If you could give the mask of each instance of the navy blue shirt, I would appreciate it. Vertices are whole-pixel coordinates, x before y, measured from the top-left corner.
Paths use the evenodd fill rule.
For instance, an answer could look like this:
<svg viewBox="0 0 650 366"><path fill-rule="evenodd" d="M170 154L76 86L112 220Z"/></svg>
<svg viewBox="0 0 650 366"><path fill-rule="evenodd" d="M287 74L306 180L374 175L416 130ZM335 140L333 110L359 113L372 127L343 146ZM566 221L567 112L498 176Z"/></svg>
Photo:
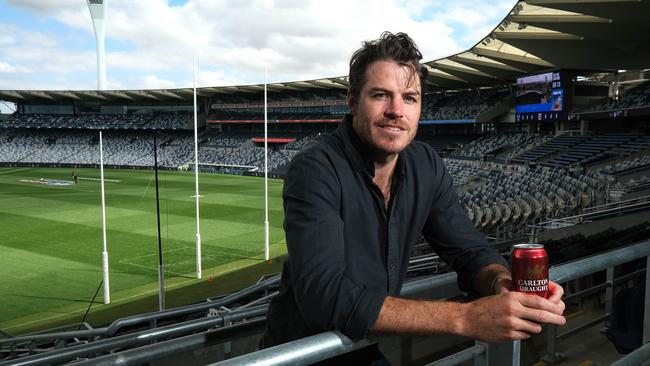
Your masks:
<svg viewBox="0 0 650 366"><path fill-rule="evenodd" d="M364 338L376 321L385 297L399 295L407 268L411 250L422 233L437 254L457 271L460 289L470 290L473 277L483 266L494 263L507 264L476 230L461 207L450 177L441 159L430 146L415 140L399 154L393 178L391 199L387 207L380 189L373 183L374 165L352 127L351 116L347 116L334 133L320 136L293 158L285 179L283 194L285 215L284 226L289 255L284 265L279 294L273 298L267 316L267 327L262 344L267 347L330 330L339 330L352 339Z"/></svg>

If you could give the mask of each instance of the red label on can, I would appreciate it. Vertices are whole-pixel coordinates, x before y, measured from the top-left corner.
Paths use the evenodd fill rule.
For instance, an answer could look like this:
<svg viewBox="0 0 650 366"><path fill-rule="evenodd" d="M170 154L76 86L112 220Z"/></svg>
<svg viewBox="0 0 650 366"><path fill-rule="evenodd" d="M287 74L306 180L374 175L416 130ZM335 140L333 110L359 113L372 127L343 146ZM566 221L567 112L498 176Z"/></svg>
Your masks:
<svg viewBox="0 0 650 366"><path fill-rule="evenodd" d="M518 244L513 246L513 250L511 256L511 262L514 291L537 295L546 298L548 295L549 278L548 273L548 256L542 244Z"/></svg>

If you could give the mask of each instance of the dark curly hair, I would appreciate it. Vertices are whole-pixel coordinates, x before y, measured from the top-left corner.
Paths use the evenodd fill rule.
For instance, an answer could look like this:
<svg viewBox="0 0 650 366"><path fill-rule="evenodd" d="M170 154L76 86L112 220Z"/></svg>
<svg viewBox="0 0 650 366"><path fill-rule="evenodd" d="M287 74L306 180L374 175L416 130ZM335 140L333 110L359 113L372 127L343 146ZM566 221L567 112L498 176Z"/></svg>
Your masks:
<svg viewBox="0 0 650 366"><path fill-rule="evenodd" d="M396 62L400 65L410 68L412 72L411 75L417 75L420 79L420 84L423 88L428 72L426 67L419 62L422 58L422 55L414 41L406 34L400 32L396 34L387 31L382 33L379 39L370 41L363 42L361 48L354 52L350 60L349 77L349 87L348 94L353 97L355 101L358 100L359 94L366 81L366 69L374 62L380 60L391 60ZM409 84L413 81L409 79Z"/></svg>

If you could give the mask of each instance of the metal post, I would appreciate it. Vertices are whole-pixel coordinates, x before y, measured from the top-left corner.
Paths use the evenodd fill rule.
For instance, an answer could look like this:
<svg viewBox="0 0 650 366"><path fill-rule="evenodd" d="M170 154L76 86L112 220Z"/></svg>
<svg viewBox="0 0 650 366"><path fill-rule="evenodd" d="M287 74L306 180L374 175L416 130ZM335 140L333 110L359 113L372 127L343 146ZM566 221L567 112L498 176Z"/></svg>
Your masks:
<svg viewBox="0 0 650 366"><path fill-rule="evenodd" d="M611 316L613 310L614 290L614 267L609 267L606 271L606 282L608 286L605 291L605 310L606 314ZM609 317L607 321L607 325L609 328L611 322Z"/></svg>
<svg viewBox="0 0 650 366"><path fill-rule="evenodd" d="M161 231L160 228L160 216L159 193L158 171L157 148L157 138L154 132L154 162L155 184L156 201L157 223L158 245L158 252L159 264L158 268L159 288L159 310L161 311L165 309L165 297L164 274L164 269L162 257Z"/></svg>
<svg viewBox="0 0 650 366"><path fill-rule="evenodd" d="M401 336L400 339L400 361L402 365L407 365L411 364L412 360L412 337L408 336Z"/></svg>
<svg viewBox="0 0 650 366"><path fill-rule="evenodd" d="M557 352L557 326L552 324L546 325L547 335L547 345L546 354L542 358L543 361L550 364L554 364L564 359L566 357L562 354Z"/></svg>
<svg viewBox="0 0 650 366"><path fill-rule="evenodd" d="M547 351L545 361L549 361L553 364L556 360L556 326L552 324L548 324L546 328L547 328Z"/></svg>
<svg viewBox="0 0 650 366"><path fill-rule="evenodd" d="M479 341L475 341L475 345L478 346L483 346L485 350L484 352L480 354L475 356L474 359L473 366L489 366L488 361L487 355L488 353L487 344Z"/></svg>
<svg viewBox="0 0 650 366"><path fill-rule="evenodd" d="M265 212L264 230L265 252L265 260L270 261L270 233L269 220L268 178L268 113L267 90L267 79L266 68L265 66L264 83L264 162L265 160L264 166Z"/></svg>
<svg viewBox="0 0 650 366"><path fill-rule="evenodd" d="M201 255L201 242L200 229L199 206L199 187L198 174L199 170L198 163L198 122L197 101L197 97L195 77L195 60L193 57L193 105L194 127L194 146L195 168L195 190L196 200L195 198L196 206L196 278L200 280L202 276Z"/></svg>
<svg viewBox="0 0 650 366"><path fill-rule="evenodd" d="M514 353L515 351L514 342L510 342L492 343L487 343L477 342L484 345L486 349L486 357L487 365L494 366L510 365L515 366L519 366L519 359L516 360L517 364L513 359Z"/></svg>
<svg viewBox="0 0 650 366"><path fill-rule="evenodd" d="M650 300L648 300L650 297L650 255L646 257L645 278L645 308L643 314L643 344L650 342Z"/></svg>
<svg viewBox="0 0 650 366"><path fill-rule="evenodd" d="M521 340L516 340L511 343L513 343L512 356L512 366L520 366L521 350Z"/></svg>
<svg viewBox="0 0 650 366"><path fill-rule="evenodd" d="M103 242L102 263L103 273L104 295L104 304L109 304L110 302L109 266L109 258L107 250L106 220L105 201L104 171L103 148L102 130L99 133L100 161L100 180L101 194L102 216L102 238Z"/></svg>

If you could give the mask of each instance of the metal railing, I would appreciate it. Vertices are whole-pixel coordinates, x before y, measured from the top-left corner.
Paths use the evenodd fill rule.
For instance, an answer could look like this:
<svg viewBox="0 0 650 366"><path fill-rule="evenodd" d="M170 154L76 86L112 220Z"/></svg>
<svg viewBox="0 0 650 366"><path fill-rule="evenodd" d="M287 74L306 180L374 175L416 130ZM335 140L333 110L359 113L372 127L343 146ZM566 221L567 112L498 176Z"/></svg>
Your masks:
<svg viewBox="0 0 650 366"><path fill-rule="evenodd" d="M611 366L640 366L650 365L650 343L646 343L646 344L632 352L628 354L619 360L611 364Z"/></svg>
<svg viewBox="0 0 650 366"><path fill-rule="evenodd" d="M588 207L583 209L583 213L590 213L603 210L625 206L638 203L650 201L650 195L645 195L645 196L624 200L596 206Z"/></svg>
<svg viewBox="0 0 650 366"><path fill-rule="evenodd" d="M244 299L253 294L267 290L279 283L281 276L277 275L243 290L218 299L209 299L205 302L161 311L136 315L118 319L107 327L92 329L86 323L81 324L87 329L79 330L65 330L71 326L63 328L56 328L46 333L42 332L16 337L0 339L0 348L9 345L14 346L27 345L32 347L39 342L50 342L54 340L62 342L81 338L92 339L99 339L112 337L122 330L128 328L141 325L152 325L154 329L159 323L167 319L175 318L218 309ZM224 319L230 316L223 311L219 316L222 324ZM203 319L207 324L213 322L208 319ZM0 365L5 364L0 361Z"/></svg>
<svg viewBox="0 0 650 366"><path fill-rule="evenodd" d="M212 318L203 318L146 330L134 333L106 338L98 336L97 340L85 344L0 362L0 366L9 365L40 365L80 360L87 363L110 364L118 361L123 365L134 365L170 356L180 352L195 350L230 341L234 337L240 337L242 332L260 332L268 305L255 302L228 312L221 313ZM238 365L242 362L255 363L270 360L300 365L326 359L372 346L369 340L354 343L338 332L329 332L282 345L220 362L220 365ZM615 279L613 267L633 260L650 256L650 240L612 251L550 268L550 276L553 281L563 283L603 270L607 270L607 282L568 297L579 297L605 290L607 294L607 311L610 311L614 285L618 282L628 280L634 275L643 275L643 270ZM519 357L513 357L518 349L512 342L489 344L478 342L474 346L449 357L437 361L431 365L454 365L474 358L476 365L516 365ZM453 273L424 277L407 282L402 288L401 295L406 296L435 291L437 297L450 297L461 294L456 285L457 274ZM553 361L556 354L555 340L572 334L575 329L557 336L555 327L549 327L549 339L547 343L547 358ZM73 335L108 334L107 328L60 333L62 339L74 339ZM643 343L650 342L650 301L646 301ZM32 341L53 335L37 334L30 336L4 339L0 342ZM130 325L152 320L152 314L144 314L120 323ZM223 304L234 298L241 298L242 294L235 296L228 296L209 303L213 309L216 304ZM646 299L650 282L650 271L646 271ZM261 284L252 288L267 289L269 284ZM276 283L277 278L271 278L270 283ZM243 292L249 295L252 290Z"/></svg>
<svg viewBox="0 0 650 366"><path fill-rule="evenodd" d="M634 202L622 205L612 204L601 206L601 209L591 211L577 215L553 219L542 222L532 225L528 225L528 227L539 230L544 230L560 228L600 219L620 216L641 211L650 210L650 200L643 198L645 199L639 199L629 200Z"/></svg>
<svg viewBox="0 0 650 366"><path fill-rule="evenodd" d="M250 364L261 365L267 365L269 360L279 360L281 365L308 365L316 360L321 361L348 352L352 347L350 339L337 332L327 332L253 353L212 364L211 366L246 365ZM645 241L633 245L550 268L549 275L552 281L559 283L564 283L604 270L610 270L621 264L645 257L650 266L650 241ZM476 342L476 345L453 355L430 364L435 366L446 365L457 365L468 360L475 359L475 365L519 365L518 348L517 342L510 342L491 344ZM456 273L449 273L444 275L437 276L432 279L423 279L414 281L405 285L402 295L455 283ZM646 301L644 323L643 344L650 342L650 301ZM551 362L555 360L556 338L555 331L551 328L547 350L552 351ZM650 291L650 271L646 270L646 300ZM644 357L649 351L647 345L639 350L639 356L628 356L635 357ZM329 341L322 351L318 343L322 338ZM359 346L367 346L367 340L362 340ZM623 363L620 365L631 365L639 363ZM608 287L613 286L613 281L609 281Z"/></svg>

